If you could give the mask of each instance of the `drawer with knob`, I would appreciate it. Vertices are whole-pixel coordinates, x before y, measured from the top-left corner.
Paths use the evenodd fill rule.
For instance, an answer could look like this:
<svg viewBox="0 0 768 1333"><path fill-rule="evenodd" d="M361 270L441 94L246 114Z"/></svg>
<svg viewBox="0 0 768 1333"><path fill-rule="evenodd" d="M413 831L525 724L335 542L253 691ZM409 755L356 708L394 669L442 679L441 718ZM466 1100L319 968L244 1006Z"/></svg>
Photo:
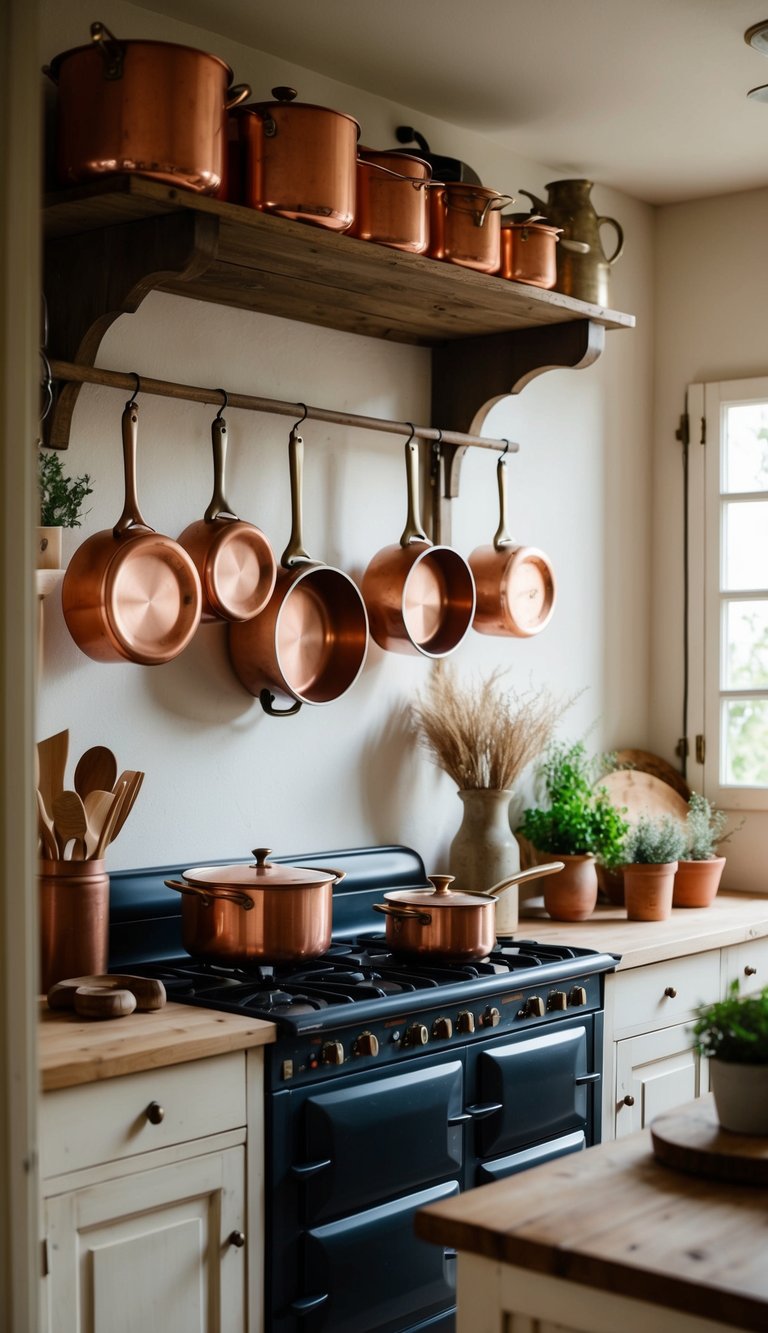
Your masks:
<svg viewBox="0 0 768 1333"><path fill-rule="evenodd" d="M755 994L768 985L768 935L728 947L723 950L724 967L723 986L724 993L733 980L738 980L741 994Z"/></svg>
<svg viewBox="0 0 768 1333"><path fill-rule="evenodd" d="M246 1126L245 1052L233 1052L222 1055L45 1093L41 1100L40 1129L42 1176L47 1178Z"/></svg>
<svg viewBox="0 0 768 1333"><path fill-rule="evenodd" d="M713 950L622 971L614 976L613 1038L665 1027L683 1022L693 1017L699 1005L713 1001L719 997L721 984L719 951Z"/></svg>

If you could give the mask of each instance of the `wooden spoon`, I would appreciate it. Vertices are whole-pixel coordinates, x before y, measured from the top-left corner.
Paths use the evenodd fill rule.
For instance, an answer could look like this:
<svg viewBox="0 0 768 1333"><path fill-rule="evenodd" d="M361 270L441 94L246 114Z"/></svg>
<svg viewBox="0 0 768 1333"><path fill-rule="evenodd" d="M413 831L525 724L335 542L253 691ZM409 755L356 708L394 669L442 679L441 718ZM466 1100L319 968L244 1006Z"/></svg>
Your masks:
<svg viewBox="0 0 768 1333"><path fill-rule="evenodd" d="M53 805L54 827L63 853L70 840L75 839L75 849L73 856L77 859L79 848L79 860L85 857L85 842L88 826L84 806L80 797L75 791L65 790L54 796Z"/></svg>
<svg viewBox="0 0 768 1333"><path fill-rule="evenodd" d="M83 802L87 824L87 829L85 841L86 858L92 858L98 844L102 829L113 803L118 799L111 790L91 790L85 796Z"/></svg>
<svg viewBox="0 0 768 1333"><path fill-rule="evenodd" d="M128 788L112 832L111 841L116 839L124 824L133 806L144 779L145 774L141 771L125 771L121 777L128 779Z"/></svg>
<svg viewBox="0 0 768 1333"><path fill-rule="evenodd" d="M50 816L53 810L53 799L64 789L64 776L68 754L69 738L69 730L64 730L37 743L39 770L38 787L46 810Z"/></svg>
<svg viewBox="0 0 768 1333"><path fill-rule="evenodd" d="M102 859L112 838L115 826L128 790L129 783L127 779L119 779L116 787L114 799L101 830L93 855L95 859Z"/></svg>
<svg viewBox="0 0 768 1333"><path fill-rule="evenodd" d="M112 751L103 746L94 746L87 750L81 757L76 766L74 777L74 788L84 801L89 793L97 790L111 792L117 775L117 761Z"/></svg>

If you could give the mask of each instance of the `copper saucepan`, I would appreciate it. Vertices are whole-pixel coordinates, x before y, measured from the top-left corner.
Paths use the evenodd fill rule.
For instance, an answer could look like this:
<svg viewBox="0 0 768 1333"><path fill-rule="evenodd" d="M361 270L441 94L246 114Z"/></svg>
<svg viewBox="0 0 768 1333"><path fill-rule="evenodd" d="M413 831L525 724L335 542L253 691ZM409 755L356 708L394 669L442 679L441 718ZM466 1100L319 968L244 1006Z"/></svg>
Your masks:
<svg viewBox="0 0 768 1333"><path fill-rule="evenodd" d="M496 897L514 885L563 870L564 862L554 862L520 871L501 881L486 892L450 890L453 876L434 875L428 877L434 889L404 889L385 893L386 903L373 905L373 910L386 915L386 940L393 952L411 955L430 955L456 959L478 959L488 957L496 943L495 915Z"/></svg>
<svg viewBox="0 0 768 1333"><path fill-rule="evenodd" d="M485 634L501 636L530 637L540 632L548 624L555 606L556 588L554 572L548 557L537 547L514 545L507 530L506 491L506 470L509 460L504 452L497 462L500 520L492 544L476 548L469 556L469 564L475 580L477 601L473 624L474 629Z"/></svg>
<svg viewBox="0 0 768 1333"><path fill-rule="evenodd" d="M513 201L511 197L479 185L449 182L430 192L430 238L428 252L430 257L489 274L498 273L501 262L500 208Z"/></svg>
<svg viewBox="0 0 768 1333"><path fill-rule="evenodd" d="M422 159L399 154L395 151L378 151L360 147L358 152L357 169L357 198L355 219L349 235L410 253L422 254L426 251L429 239L428 191L431 180L431 167Z"/></svg>
<svg viewBox="0 0 768 1333"><path fill-rule="evenodd" d="M272 594L277 574L275 557L268 539L257 527L241 520L232 512L224 494L227 438L227 424L220 412L211 424L215 483L213 496L203 518L188 525L177 540L189 553L200 577L202 589L202 619L206 621L221 619L232 621L247 620L262 611Z"/></svg>
<svg viewBox="0 0 768 1333"><path fill-rule="evenodd" d="M130 399L122 413L122 428L125 493L124 509L114 528L96 533L84 541L71 558L62 583L62 609L69 632L81 650L95 660L105 662L128 661L144 665L165 663L180 654L191 640L200 622L202 601L200 581L191 557L177 542L152 530L145 522L139 510L136 492L137 403Z"/></svg>
<svg viewBox="0 0 768 1333"><path fill-rule="evenodd" d="M406 525L399 542L381 549L370 561L362 580L362 591L368 611L372 638L385 650L441 658L456 650L471 626L475 605L474 578L465 559L449 547L430 543L422 527L419 510L417 445L411 436L405 446L408 505Z"/></svg>
<svg viewBox="0 0 768 1333"><path fill-rule="evenodd" d="M364 665L368 643L368 619L362 595L353 580L341 570L314 561L304 548L302 504L303 440L294 425L289 442L292 518L291 540L282 555L274 593L261 615L229 627L229 655L236 675L248 691L258 697L265 711L274 717L296 714L302 703L325 704L341 697L356 681ZM294 700L289 708L274 709L276 695Z"/></svg>
<svg viewBox="0 0 768 1333"><path fill-rule="evenodd" d="M269 864L270 849L259 848L254 849L255 864L201 867L184 872L182 881L166 880L164 884L182 894L182 943L189 954L214 962L226 962L243 966L260 961L302 960L326 953L331 941L333 886L344 878L344 871Z"/></svg>

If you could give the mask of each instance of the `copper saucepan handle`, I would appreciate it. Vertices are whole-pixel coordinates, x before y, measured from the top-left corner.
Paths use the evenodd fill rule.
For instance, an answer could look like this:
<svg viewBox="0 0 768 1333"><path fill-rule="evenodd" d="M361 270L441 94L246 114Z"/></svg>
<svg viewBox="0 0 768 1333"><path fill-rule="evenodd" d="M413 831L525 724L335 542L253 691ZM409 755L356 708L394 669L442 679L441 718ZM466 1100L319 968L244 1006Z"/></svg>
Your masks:
<svg viewBox="0 0 768 1333"><path fill-rule="evenodd" d="M124 507L121 515L114 527L113 534L116 539L135 528L151 534L154 530L144 520L139 509L136 487L136 465L138 409L137 403L132 400L126 403L122 416L122 432L125 496Z"/></svg>
<svg viewBox="0 0 768 1333"><path fill-rule="evenodd" d="M499 458L497 464L497 476L499 503L499 524L493 539L493 547L498 551L513 543L507 527L507 483L506 470L508 463L508 456L504 452Z"/></svg>
<svg viewBox="0 0 768 1333"><path fill-rule="evenodd" d="M227 440L227 424L223 417L218 415L214 418L211 428L214 476L214 486L211 501L204 514L204 522L211 523L220 518L237 521L237 516L232 510L226 499L224 491L225 483Z"/></svg>
<svg viewBox="0 0 768 1333"><path fill-rule="evenodd" d="M295 425L289 435L289 460L292 526L289 541L281 557L281 564L288 569L303 563L312 563L312 559L303 544L303 458L304 442Z"/></svg>
<svg viewBox="0 0 768 1333"><path fill-rule="evenodd" d="M537 865L521 871L501 881L487 890L485 896L491 896L495 898L508 888L524 882L528 882L547 875L556 873L564 869L564 864L561 860L555 862Z"/></svg>
<svg viewBox="0 0 768 1333"><path fill-rule="evenodd" d="M244 83L242 84L234 85L228 90L228 94L224 104L224 109L228 111L245 102L251 95L252 90L250 84Z"/></svg>
<svg viewBox="0 0 768 1333"><path fill-rule="evenodd" d="M418 456L418 449L414 439L410 437L405 446L406 475L407 487L407 513L406 524L400 539L400 546L405 547L416 541L430 544L421 522L419 499Z"/></svg>
<svg viewBox="0 0 768 1333"><path fill-rule="evenodd" d="M396 919L416 919L421 925L429 925L432 921L432 914L414 906L385 904L372 904L373 910Z"/></svg>
<svg viewBox="0 0 768 1333"><path fill-rule="evenodd" d="M364 163L368 167L401 181L406 181L412 185L416 190L430 188L431 180L416 178L397 172L378 163L363 158L359 160ZM434 182L436 185L440 182Z"/></svg>
<svg viewBox="0 0 768 1333"><path fill-rule="evenodd" d="M247 895L238 891L220 887L210 889L171 880L164 880L165 885L183 894L198 897L202 902L203 906L209 907L218 900L234 902L248 912L254 908L254 901Z"/></svg>

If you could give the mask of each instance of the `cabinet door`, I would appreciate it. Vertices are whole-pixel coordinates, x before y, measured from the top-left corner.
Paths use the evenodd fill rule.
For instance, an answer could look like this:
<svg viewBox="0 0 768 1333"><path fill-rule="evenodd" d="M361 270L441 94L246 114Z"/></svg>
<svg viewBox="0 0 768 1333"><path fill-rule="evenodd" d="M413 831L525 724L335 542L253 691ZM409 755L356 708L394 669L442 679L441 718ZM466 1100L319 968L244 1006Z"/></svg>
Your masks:
<svg viewBox="0 0 768 1333"><path fill-rule="evenodd" d="M755 994L768 984L768 936L756 939L723 949L723 991L724 995L733 980L738 980L741 995Z"/></svg>
<svg viewBox="0 0 768 1333"><path fill-rule="evenodd" d="M232 1234L244 1232L244 1148L235 1147L47 1198L44 1205L48 1258L47 1299L49 1333L147 1333L148 1329L168 1333L237 1333L245 1328L245 1248L229 1240Z"/></svg>
<svg viewBox="0 0 768 1333"><path fill-rule="evenodd" d="M690 1025L686 1023L620 1041L616 1044L615 1117L615 1136L620 1137L645 1127L659 1114L694 1099L706 1089L702 1087L700 1057L692 1048Z"/></svg>

